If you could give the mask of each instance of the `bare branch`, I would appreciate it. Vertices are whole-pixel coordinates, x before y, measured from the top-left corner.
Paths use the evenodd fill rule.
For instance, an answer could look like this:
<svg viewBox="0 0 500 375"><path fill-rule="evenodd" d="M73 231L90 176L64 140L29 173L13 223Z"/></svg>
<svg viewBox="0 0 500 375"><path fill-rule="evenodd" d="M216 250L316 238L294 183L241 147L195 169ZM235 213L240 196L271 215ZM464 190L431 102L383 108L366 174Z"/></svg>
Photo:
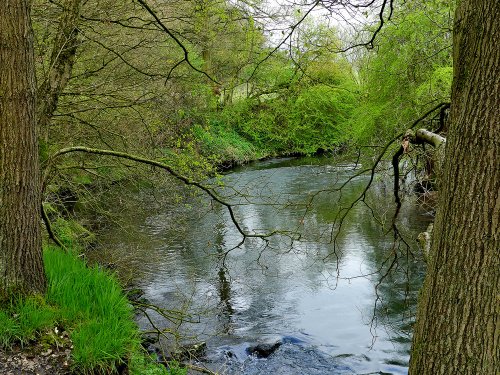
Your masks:
<svg viewBox="0 0 500 375"><path fill-rule="evenodd" d="M270 52L262 60L258 61L247 81L249 81L252 79L260 65L266 61L288 41L292 36L295 30L319 4L321 0L316 0L313 4L300 19L300 20L290 27L290 31L281 42L276 45L274 49Z"/></svg>
<svg viewBox="0 0 500 375"><path fill-rule="evenodd" d="M160 19L158 16L149 6L144 0L137 0L140 4L157 22L159 27L165 31L175 42L182 50L184 55L183 61L184 61L194 70L204 75L211 81L217 84L221 84L217 80L212 77L206 72L195 67L189 59L189 53L187 49L184 45L171 31ZM180 66L180 62L174 65L174 67ZM172 69L168 75L169 77L172 73Z"/></svg>
<svg viewBox="0 0 500 375"><path fill-rule="evenodd" d="M212 199L225 207L227 210L233 223L237 230L243 237L242 241L237 246L241 246L247 238L257 238L265 240L267 238L279 234L283 234L282 231L275 230L268 233L261 234L255 233L249 233L244 230L239 223L235 215L232 205L226 201L210 188L199 182L193 180L180 174L167 164L157 161L148 159L143 157L118 151L98 149L80 146L75 146L62 149L51 156L46 163L42 187L45 186L47 180L54 162L59 157L71 153L78 152L122 158L149 165L165 170L171 175L182 182L187 185L196 187L206 193Z"/></svg>
<svg viewBox="0 0 500 375"><path fill-rule="evenodd" d="M42 218L44 223L50 239L53 240L56 245L63 249L63 250L68 251L64 244L63 244L55 234L52 229L52 227L44 206L43 207L43 203L41 206L41 210Z"/></svg>

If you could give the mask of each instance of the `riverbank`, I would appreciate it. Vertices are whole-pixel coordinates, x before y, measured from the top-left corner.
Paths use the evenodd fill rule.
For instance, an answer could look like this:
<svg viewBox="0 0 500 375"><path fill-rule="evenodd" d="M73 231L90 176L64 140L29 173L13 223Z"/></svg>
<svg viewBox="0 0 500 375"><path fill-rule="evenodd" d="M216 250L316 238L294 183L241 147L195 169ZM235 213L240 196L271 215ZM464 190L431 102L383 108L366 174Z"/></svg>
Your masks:
<svg viewBox="0 0 500 375"><path fill-rule="evenodd" d="M171 372L148 357L141 345L141 338L139 330L134 320L134 311L116 277L109 272L98 267L88 267L83 260L74 254L50 247L44 249L44 261L48 284L46 295L15 299L3 305L0 311L0 373L5 374L68 374L77 373L92 374L96 373L161 374L185 375L185 370L179 369Z"/></svg>
<svg viewBox="0 0 500 375"><path fill-rule="evenodd" d="M225 171L237 166L243 165L255 161L261 161L273 158L309 156L317 156L326 154L330 154L334 155L344 153L348 151L348 146L347 139L342 138L337 141L327 145L323 140L313 139L308 140L307 147L289 139L283 139L279 142L263 142L261 138L265 137L262 134L250 136L246 133L242 131L238 132L230 127L219 124L217 125L212 125L204 127L199 126L194 128L192 135L195 146L190 150L196 152L190 155L195 161L199 156L203 159L216 170L221 171Z"/></svg>

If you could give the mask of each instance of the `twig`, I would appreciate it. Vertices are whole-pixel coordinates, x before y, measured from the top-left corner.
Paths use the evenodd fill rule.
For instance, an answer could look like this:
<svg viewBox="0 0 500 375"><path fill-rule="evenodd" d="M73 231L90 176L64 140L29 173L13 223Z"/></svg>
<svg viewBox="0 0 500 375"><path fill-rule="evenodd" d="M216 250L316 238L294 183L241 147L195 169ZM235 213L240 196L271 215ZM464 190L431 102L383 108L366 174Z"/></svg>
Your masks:
<svg viewBox="0 0 500 375"><path fill-rule="evenodd" d="M50 239L54 241L56 245L63 249L65 251L69 251L66 247L59 239L55 234L52 229L52 227L50 221L43 205L42 203L41 208L41 214Z"/></svg>
<svg viewBox="0 0 500 375"><path fill-rule="evenodd" d="M193 370L207 374L214 375L219 375L219 374L210 370L206 368L195 365L188 363L181 363L181 365L190 369Z"/></svg>
<svg viewBox="0 0 500 375"><path fill-rule="evenodd" d="M182 50L184 55L184 59L174 65L174 68L180 65L184 61L195 71L204 75L210 80L217 84L221 84L217 80L212 77L206 72L195 67L189 59L189 52L183 44L165 25L158 16L149 6L144 0L137 0L140 4L156 21L161 29L163 29L175 42ZM171 74L173 70L172 68L168 75L169 78Z"/></svg>

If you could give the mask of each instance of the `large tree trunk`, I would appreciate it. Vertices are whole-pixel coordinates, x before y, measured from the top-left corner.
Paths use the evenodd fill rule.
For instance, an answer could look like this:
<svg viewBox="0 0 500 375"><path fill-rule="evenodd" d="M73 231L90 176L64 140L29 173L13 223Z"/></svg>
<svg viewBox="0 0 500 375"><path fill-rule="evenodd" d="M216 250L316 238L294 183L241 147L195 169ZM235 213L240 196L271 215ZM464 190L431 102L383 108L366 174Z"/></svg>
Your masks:
<svg viewBox="0 0 500 375"><path fill-rule="evenodd" d="M25 293L44 292L45 280L42 258L40 220L41 193L38 148L35 113L35 83L33 45L33 36L30 19L29 0L1 0L0 5L0 299L17 292Z"/></svg>
<svg viewBox="0 0 500 375"><path fill-rule="evenodd" d="M450 128L447 139L445 163L439 186L440 198L434 229L433 240L426 278L420 297L410 363L410 374L419 375L457 374L490 375L497 374L500 367L500 328L499 324L500 308L499 298L500 288L500 81L500 0L461 0L456 13L454 35L454 78L452 96Z"/></svg>

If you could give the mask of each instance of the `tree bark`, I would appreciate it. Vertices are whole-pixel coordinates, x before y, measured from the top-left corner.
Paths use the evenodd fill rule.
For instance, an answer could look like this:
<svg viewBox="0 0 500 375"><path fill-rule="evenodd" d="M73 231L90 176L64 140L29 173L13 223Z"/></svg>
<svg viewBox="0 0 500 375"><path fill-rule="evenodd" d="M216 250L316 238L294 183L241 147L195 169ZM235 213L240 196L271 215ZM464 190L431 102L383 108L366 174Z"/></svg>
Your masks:
<svg viewBox="0 0 500 375"><path fill-rule="evenodd" d="M447 138L445 162L439 185L440 196L426 278L421 293L415 326L409 373L414 375L465 374L484 375L497 374L500 367L500 328L499 324L500 308L499 298L500 286L500 105L500 49L497 44L500 39L500 2L488 0L461 0L458 6L455 17L454 40L454 77L452 95L450 126Z"/></svg>
<svg viewBox="0 0 500 375"><path fill-rule="evenodd" d="M35 113L35 93L36 89L34 68L33 35L30 18L29 0L1 0L0 5L0 188L0 298L5 298L17 292L25 293L44 292L45 280L42 258L40 223L41 186Z"/></svg>

